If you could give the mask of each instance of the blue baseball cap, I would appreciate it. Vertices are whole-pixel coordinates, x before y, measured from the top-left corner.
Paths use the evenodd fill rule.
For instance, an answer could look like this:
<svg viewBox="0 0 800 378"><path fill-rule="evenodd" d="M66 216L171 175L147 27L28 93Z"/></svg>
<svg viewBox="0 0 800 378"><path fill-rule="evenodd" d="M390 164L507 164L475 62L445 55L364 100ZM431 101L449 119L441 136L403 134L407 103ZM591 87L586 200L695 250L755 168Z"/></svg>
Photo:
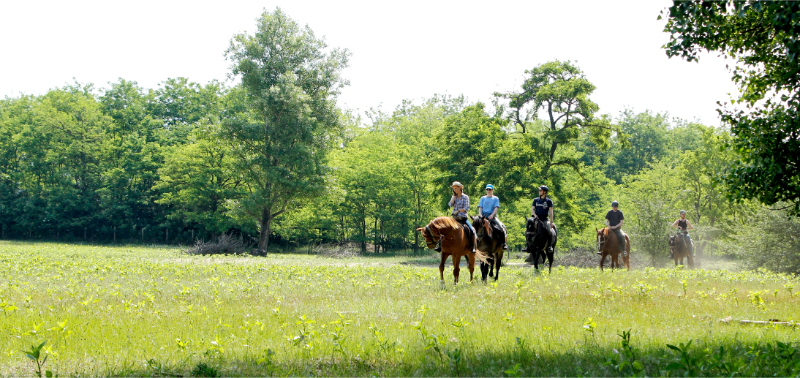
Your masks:
<svg viewBox="0 0 800 378"><path fill-rule="evenodd" d="M492 184L487 184L485 188L486 189L492 189L493 191L494 187Z"/></svg>

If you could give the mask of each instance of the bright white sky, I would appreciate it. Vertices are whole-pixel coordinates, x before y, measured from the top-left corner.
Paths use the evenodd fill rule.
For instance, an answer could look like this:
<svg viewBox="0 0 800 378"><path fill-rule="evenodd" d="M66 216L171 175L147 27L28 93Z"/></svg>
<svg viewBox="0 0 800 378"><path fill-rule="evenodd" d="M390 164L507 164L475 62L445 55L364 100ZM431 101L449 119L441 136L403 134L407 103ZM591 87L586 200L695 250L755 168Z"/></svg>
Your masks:
<svg viewBox="0 0 800 378"><path fill-rule="evenodd" d="M203 84L213 79L226 80L229 64L222 55L234 33L255 30L255 20L265 8L272 11L277 5L300 24L307 24L319 35L325 35L330 46L345 47L352 51L351 66L343 73L351 82L339 98L342 106L363 111L380 105L389 112L404 99L419 100L437 94L466 95L470 101L489 101L493 92L516 90L523 81L525 70L554 59L576 61L597 89L591 98L600 105L600 112L617 116L623 109L667 111L673 116L718 126L715 102L727 100L736 90L721 58L706 54L698 64L668 58L660 47L668 38L657 16L671 1L549 1L308 1L304 0L276 1L233 0L224 2L172 1L11 1L0 1L0 97L42 93L75 80L104 87L120 78L137 81L143 87L154 88L167 78L182 76Z"/></svg>

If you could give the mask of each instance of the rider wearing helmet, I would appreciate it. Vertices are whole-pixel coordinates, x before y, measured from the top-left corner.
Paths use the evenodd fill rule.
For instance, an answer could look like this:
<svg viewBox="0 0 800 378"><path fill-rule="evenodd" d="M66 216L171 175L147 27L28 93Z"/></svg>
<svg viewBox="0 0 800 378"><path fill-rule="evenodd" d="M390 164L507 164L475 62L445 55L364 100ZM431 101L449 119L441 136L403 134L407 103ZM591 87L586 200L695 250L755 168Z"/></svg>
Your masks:
<svg viewBox="0 0 800 378"><path fill-rule="evenodd" d="M613 209L608 212L605 218L606 220L606 225L608 225L609 229L613 231L617 237L619 247L619 251L625 253L625 248L626 242L621 230L621 228L624 222L624 216L622 211L618 210L619 204L617 201L613 201L611 205ZM602 254L601 252L597 252L597 254Z"/></svg>
<svg viewBox="0 0 800 378"><path fill-rule="evenodd" d="M533 200L531 211L532 215L537 218L544 224L543 230L548 233L548 237L553 237L550 229L555 227L552 223L553 215L553 203L551 199L547 197L549 190L547 186L543 185L539 187L539 196Z"/></svg>
<svg viewBox="0 0 800 378"><path fill-rule="evenodd" d="M498 219L497 214L500 204L499 197L494 195L494 186L491 184L487 184L485 188L487 194L481 197L478 207L478 213L489 220L492 227L498 228L503 230L499 238L502 244L502 249L507 250L506 239L506 235L507 231L505 225Z"/></svg>
<svg viewBox="0 0 800 378"><path fill-rule="evenodd" d="M680 210L680 218L675 221L671 226L671 227L675 228L679 228L679 233L683 233L687 239L688 238L692 256L695 257L695 250L693 241L690 236L688 232L689 229L693 229L692 225L688 219L686 219L686 210ZM672 258L672 249L670 252Z"/></svg>

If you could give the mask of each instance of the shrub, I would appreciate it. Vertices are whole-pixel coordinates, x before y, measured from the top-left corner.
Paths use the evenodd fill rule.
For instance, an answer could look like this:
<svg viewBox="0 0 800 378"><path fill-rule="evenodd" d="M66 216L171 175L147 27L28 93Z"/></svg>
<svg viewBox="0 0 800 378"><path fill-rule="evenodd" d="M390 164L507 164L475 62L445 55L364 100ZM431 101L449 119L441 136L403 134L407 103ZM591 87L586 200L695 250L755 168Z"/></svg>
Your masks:
<svg viewBox="0 0 800 378"><path fill-rule="evenodd" d="M237 238L229 234L223 234L213 242L207 242L199 240L196 243L193 247L184 251L186 254L197 255L233 254L242 254L247 250L249 246L241 237Z"/></svg>

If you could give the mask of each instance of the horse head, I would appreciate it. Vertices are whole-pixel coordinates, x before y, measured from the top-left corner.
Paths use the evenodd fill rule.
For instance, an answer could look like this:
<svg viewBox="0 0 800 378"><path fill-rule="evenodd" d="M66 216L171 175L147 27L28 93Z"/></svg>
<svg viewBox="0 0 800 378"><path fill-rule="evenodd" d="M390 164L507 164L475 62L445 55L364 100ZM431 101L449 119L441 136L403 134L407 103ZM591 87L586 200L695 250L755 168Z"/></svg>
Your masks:
<svg viewBox="0 0 800 378"><path fill-rule="evenodd" d="M415 229L420 232L425 240L427 248L432 249L436 247L437 241L433 233L432 228L430 223L426 227L422 228L423 227ZM434 228L435 230L435 225Z"/></svg>
<svg viewBox="0 0 800 378"><path fill-rule="evenodd" d="M669 245L670 247L674 247L676 244L676 236L672 235L674 236L669 236Z"/></svg>
<svg viewBox="0 0 800 378"><path fill-rule="evenodd" d="M602 252L608 239L608 228L603 228L598 230L596 227L596 230L597 236L596 236L598 252Z"/></svg>
<svg viewBox="0 0 800 378"><path fill-rule="evenodd" d="M528 217L526 221L526 235L532 235L532 236L536 235L537 231L537 225L536 218L532 217Z"/></svg>

